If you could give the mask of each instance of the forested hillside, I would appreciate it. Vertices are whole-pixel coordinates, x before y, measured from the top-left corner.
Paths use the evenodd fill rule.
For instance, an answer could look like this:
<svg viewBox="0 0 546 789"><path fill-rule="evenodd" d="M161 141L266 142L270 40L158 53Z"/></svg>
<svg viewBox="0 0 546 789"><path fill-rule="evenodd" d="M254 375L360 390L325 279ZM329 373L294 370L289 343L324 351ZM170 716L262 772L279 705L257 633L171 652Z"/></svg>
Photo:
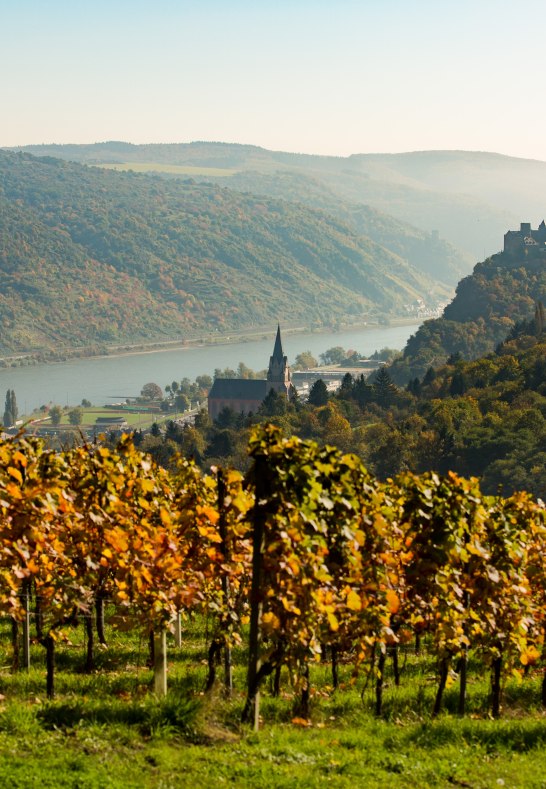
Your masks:
<svg viewBox="0 0 546 789"><path fill-rule="evenodd" d="M430 366L439 366L450 356L457 354L466 359L473 359L491 351L503 340L517 323L528 318L533 311L536 301L546 301L546 255L522 250L521 255L514 257L501 252L476 265L473 274L463 279L458 285L455 298L446 308L441 318L426 321L409 340L403 353L403 357L395 362L390 371L395 381L402 383L415 376L422 376Z"/></svg>
<svg viewBox="0 0 546 789"><path fill-rule="evenodd" d="M309 207L324 210L350 225L353 230L368 237L403 258L423 273L453 287L470 270L471 258L435 234L427 232L362 203L345 200L336 191L318 178L299 172L287 170L273 173L262 173L255 171L241 171L227 178L216 177L216 182L228 184L232 188L301 203Z"/></svg>
<svg viewBox="0 0 546 789"><path fill-rule="evenodd" d="M117 167L130 167L199 176L223 176L226 185L244 180L249 191L257 193L264 187L264 175L276 177L289 172L317 180L322 189L330 190L338 200L370 207L411 225L429 235L433 230L460 250L469 272L472 263L500 249L502 235L509 227L517 227L520 221L539 222L544 211L546 163L485 152L451 151L422 151L394 154L356 154L347 157L317 156L266 150L257 146L203 142L163 145L133 145L121 142L107 142L93 145L66 145L30 146L25 150L40 155L48 154L77 161ZM313 186L304 187L301 182L297 189L299 196L286 197L307 203L303 192L313 192Z"/></svg>
<svg viewBox="0 0 546 789"><path fill-rule="evenodd" d="M1 348L6 351L45 349L65 344L82 347L91 344L176 338L196 332L260 327L278 321L320 325L347 319L395 314L419 297L444 298L447 291L401 259L327 214L282 201L243 194L213 185L87 167L48 157L38 159L27 154L0 152L0 304L2 320Z"/></svg>

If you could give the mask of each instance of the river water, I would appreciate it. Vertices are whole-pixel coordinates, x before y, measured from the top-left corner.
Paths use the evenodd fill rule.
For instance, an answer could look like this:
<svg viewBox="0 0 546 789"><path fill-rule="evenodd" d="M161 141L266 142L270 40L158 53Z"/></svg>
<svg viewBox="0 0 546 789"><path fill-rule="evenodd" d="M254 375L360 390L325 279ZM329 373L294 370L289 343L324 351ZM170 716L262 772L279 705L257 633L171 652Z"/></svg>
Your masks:
<svg viewBox="0 0 546 789"><path fill-rule="evenodd" d="M261 370L267 367L273 349L274 333L266 340L238 342L216 346L194 347L107 357L79 359L67 362L16 368L0 368L0 385L1 409L6 389L14 389L20 414L29 414L42 404L79 405L84 397L96 405L122 401L129 397L138 396L145 382L156 382L162 387L186 377L192 380L199 375L213 375L215 369L229 367L235 370L240 362L255 370ZM296 355L309 350L316 358L329 348L337 346L358 351L361 355L366 356L383 347L402 349L410 335L417 330L418 324L403 326L349 330L332 333L296 333L283 335L283 347L289 363L293 363Z"/></svg>

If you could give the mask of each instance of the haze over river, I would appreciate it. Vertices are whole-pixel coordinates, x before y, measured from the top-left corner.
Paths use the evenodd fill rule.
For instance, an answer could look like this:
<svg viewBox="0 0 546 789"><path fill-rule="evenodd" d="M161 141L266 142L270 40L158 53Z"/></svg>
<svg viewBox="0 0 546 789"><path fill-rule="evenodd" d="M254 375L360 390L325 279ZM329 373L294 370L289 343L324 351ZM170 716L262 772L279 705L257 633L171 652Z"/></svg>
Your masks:
<svg viewBox="0 0 546 789"><path fill-rule="evenodd" d="M186 377L191 380L200 375L213 375L215 368L236 368L240 362L257 371L267 367L273 348L274 332L267 340L237 342L215 346L192 347L105 357L78 359L67 362L16 368L0 368L0 394L2 404L7 388L15 391L20 415L28 414L43 404L79 405L84 397L96 405L123 401L128 397L138 396L145 382L156 382L162 387ZM292 365L297 354L309 350L318 359L319 355L331 347L337 346L358 351L364 357L384 347L402 349L410 335L416 332L419 324L401 326L361 329L327 333L299 333L283 335L283 349Z"/></svg>

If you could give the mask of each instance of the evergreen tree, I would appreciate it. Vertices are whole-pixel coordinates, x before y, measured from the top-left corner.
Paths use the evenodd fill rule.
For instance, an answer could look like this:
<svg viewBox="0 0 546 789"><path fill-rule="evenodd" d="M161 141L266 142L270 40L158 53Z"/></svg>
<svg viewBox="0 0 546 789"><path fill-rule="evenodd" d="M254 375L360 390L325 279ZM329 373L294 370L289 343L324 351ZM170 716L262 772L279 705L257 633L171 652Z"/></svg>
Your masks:
<svg viewBox="0 0 546 789"><path fill-rule="evenodd" d="M453 374L449 390L451 396L459 396L464 394L466 390L466 384L464 376L459 370Z"/></svg>
<svg viewBox="0 0 546 789"><path fill-rule="evenodd" d="M374 398L374 391L372 386L367 383L363 375L359 375L361 376L355 381L353 389L353 397L361 408L363 408L368 404L372 402Z"/></svg>
<svg viewBox="0 0 546 789"><path fill-rule="evenodd" d="M266 396L259 408L257 412L261 415L270 417L277 416L282 416L286 414L287 408L287 400L285 395L276 391L272 388Z"/></svg>
<svg viewBox="0 0 546 789"><path fill-rule="evenodd" d="M418 377L413 378L415 379L410 379L406 387L407 391L417 397L421 396L422 388L421 383Z"/></svg>
<svg viewBox="0 0 546 789"><path fill-rule="evenodd" d="M384 407L391 405L394 400L398 390L386 368L387 367L382 366L376 375L373 387L375 399L378 404Z"/></svg>
<svg viewBox="0 0 546 789"><path fill-rule="evenodd" d="M353 397L354 381L353 377L350 373L346 373L343 379L340 387L337 394L342 399L350 399Z"/></svg>
<svg viewBox="0 0 546 789"><path fill-rule="evenodd" d="M423 379L423 383L424 385L428 385L434 381L436 377L436 373L433 367L431 366L430 366L427 371Z"/></svg>
<svg viewBox="0 0 546 789"><path fill-rule="evenodd" d="M171 440L177 443L181 443L183 438L183 432L179 425L175 422L173 420L169 420L166 425L165 436L165 440Z"/></svg>
<svg viewBox="0 0 546 789"><path fill-rule="evenodd" d="M238 415L233 409L228 406L221 409L215 420L216 426L220 428L236 428L238 421Z"/></svg>
<svg viewBox="0 0 546 789"><path fill-rule="evenodd" d="M11 390L11 409L13 421L14 425L15 424L17 420L19 415L18 410L15 393L14 390Z"/></svg>
<svg viewBox="0 0 546 789"><path fill-rule="evenodd" d="M4 415L3 418L3 425L7 428L12 426L14 421L12 416L11 407L11 394L9 388L6 394Z"/></svg>
<svg viewBox="0 0 546 789"><path fill-rule="evenodd" d="M311 405L318 406L326 405L328 401L328 394L326 384L322 379L318 379L312 386L309 393L308 401Z"/></svg>
<svg viewBox="0 0 546 789"><path fill-rule="evenodd" d="M18 418L18 409L14 390L10 390L8 389L6 393L5 406L3 421L4 427L12 427L16 422Z"/></svg>

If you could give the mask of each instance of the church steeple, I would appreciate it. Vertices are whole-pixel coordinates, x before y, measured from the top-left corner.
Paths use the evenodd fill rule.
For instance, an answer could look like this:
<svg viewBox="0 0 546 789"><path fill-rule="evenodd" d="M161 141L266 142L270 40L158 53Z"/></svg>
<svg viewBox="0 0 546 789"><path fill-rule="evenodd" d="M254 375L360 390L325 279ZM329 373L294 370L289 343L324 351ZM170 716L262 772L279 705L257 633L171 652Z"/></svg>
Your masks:
<svg viewBox="0 0 546 789"><path fill-rule="evenodd" d="M284 355L282 345L280 325L278 326L276 337L272 356L270 358L267 376L268 390L274 389L278 392L283 392L288 398L291 385L291 377L290 368L287 362L287 356Z"/></svg>
<svg viewBox="0 0 546 789"><path fill-rule="evenodd" d="M280 329L279 323L278 326L274 348L273 353L271 359L280 362L284 359Z"/></svg>

